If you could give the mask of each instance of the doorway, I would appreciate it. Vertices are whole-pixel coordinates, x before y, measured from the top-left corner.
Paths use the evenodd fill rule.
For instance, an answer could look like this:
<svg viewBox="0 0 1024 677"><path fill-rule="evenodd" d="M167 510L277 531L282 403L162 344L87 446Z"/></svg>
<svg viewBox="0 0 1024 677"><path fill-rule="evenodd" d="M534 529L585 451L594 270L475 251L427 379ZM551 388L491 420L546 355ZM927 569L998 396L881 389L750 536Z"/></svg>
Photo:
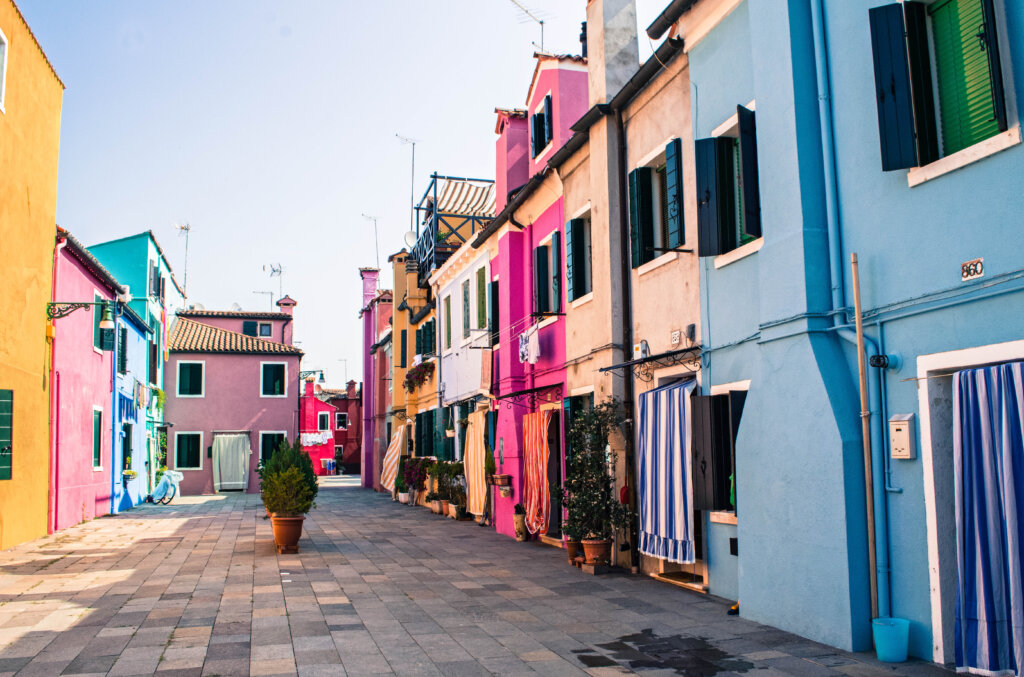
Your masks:
<svg viewBox="0 0 1024 677"><path fill-rule="evenodd" d="M557 415L557 411L552 411L547 428L547 439L549 450L547 468L547 474L549 498L549 508L548 527L545 535L551 538L560 539L562 534L561 530L563 513L561 500L564 462L561 440L561 417Z"/></svg>
<svg viewBox="0 0 1024 677"><path fill-rule="evenodd" d="M214 491L243 491L247 489L249 476L249 458L251 454L251 450L248 433L214 433L212 452Z"/></svg>

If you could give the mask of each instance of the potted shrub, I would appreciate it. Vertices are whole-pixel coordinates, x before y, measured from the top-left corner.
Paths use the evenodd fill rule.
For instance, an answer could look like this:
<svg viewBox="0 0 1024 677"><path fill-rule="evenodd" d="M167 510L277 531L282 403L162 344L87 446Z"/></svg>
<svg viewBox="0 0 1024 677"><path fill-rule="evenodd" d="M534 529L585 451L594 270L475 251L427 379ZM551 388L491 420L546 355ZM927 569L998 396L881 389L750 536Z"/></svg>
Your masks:
<svg viewBox="0 0 1024 677"><path fill-rule="evenodd" d="M427 458L408 458L405 463L402 472L405 486L410 495L410 503L415 505L417 493L423 489L423 485L427 477L429 468L433 463L431 459Z"/></svg>
<svg viewBox="0 0 1024 677"><path fill-rule="evenodd" d="M279 553L291 553L298 552L298 543L300 539L305 515L314 505L314 493L298 467L290 467L282 471L265 473L262 484L264 505L272 513L271 520L275 543Z"/></svg>
<svg viewBox="0 0 1024 677"><path fill-rule="evenodd" d="M301 474L303 481L312 493L313 502L318 494L318 483L312 461L307 453L303 450L300 439L296 438L293 442L283 440L264 463L258 464L256 472L260 478L261 495L266 476L280 473L290 468L296 468ZM267 516L271 517L274 511L264 500Z"/></svg>
<svg viewBox="0 0 1024 677"><path fill-rule="evenodd" d="M516 538L516 540L522 542L527 540L528 536L526 525L526 513L525 508L520 502L514 505L514 523Z"/></svg>
<svg viewBox="0 0 1024 677"><path fill-rule="evenodd" d="M427 493L425 500L434 514L439 514L441 509L441 505L440 500L437 493L433 491Z"/></svg>
<svg viewBox="0 0 1024 677"><path fill-rule="evenodd" d="M579 520L571 513L567 515L562 527L569 563L573 563L581 555L582 551L581 541L582 537L582 528Z"/></svg>
<svg viewBox="0 0 1024 677"><path fill-rule="evenodd" d="M615 465L615 455L606 452L610 431L622 418L617 402L607 402L579 413L572 422L568 436L568 448L573 449L566 462L566 479L563 491L563 501L568 510L573 535L581 541L587 564L606 564L610 562L611 540L614 529L628 527L633 513L619 501L614 488L614 478L610 470Z"/></svg>

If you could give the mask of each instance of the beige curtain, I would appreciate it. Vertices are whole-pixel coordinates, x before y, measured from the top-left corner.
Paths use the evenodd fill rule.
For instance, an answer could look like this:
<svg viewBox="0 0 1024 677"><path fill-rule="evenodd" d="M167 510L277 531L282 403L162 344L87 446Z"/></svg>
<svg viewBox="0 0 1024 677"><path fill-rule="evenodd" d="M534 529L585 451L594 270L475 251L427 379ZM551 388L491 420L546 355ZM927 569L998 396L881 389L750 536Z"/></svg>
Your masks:
<svg viewBox="0 0 1024 677"><path fill-rule="evenodd" d="M230 490L247 490L249 476L248 467L251 450L248 434L214 434L212 457L214 487L215 491Z"/></svg>
<svg viewBox="0 0 1024 677"><path fill-rule="evenodd" d="M380 479L381 486L389 492L393 492L397 475L399 458L406 447L406 425L399 425L385 454Z"/></svg>
<svg viewBox="0 0 1024 677"><path fill-rule="evenodd" d="M487 488L485 473L485 456L487 452L484 435L486 430L486 412L478 411L469 414L466 435L466 449L463 460L467 489L467 511L474 515L482 515L485 509Z"/></svg>

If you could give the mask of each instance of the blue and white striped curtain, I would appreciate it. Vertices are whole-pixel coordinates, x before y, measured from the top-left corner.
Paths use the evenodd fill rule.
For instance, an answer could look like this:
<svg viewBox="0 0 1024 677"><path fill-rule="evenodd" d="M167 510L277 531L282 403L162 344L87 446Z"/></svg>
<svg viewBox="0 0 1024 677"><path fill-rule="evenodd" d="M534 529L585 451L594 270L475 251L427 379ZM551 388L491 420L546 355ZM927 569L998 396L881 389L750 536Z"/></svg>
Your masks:
<svg viewBox="0 0 1024 677"><path fill-rule="evenodd" d="M641 394L639 400L639 432L637 462L638 503L640 527L639 550L644 554L678 563L691 563L695 561L693 534L690 395L695 386L693 380L683 383L675 383Z"/></svg>
<svg viewBox="0 0 1024 677"><path fill-rule="evenodd" d="M1024 660L1024 596L1021 555L1024 499L1024 370L1020 362L958 372L955 376L954 421L955 480L958 574L955 620L955 660L958 671L984 675L1019 674Z"/></svg>

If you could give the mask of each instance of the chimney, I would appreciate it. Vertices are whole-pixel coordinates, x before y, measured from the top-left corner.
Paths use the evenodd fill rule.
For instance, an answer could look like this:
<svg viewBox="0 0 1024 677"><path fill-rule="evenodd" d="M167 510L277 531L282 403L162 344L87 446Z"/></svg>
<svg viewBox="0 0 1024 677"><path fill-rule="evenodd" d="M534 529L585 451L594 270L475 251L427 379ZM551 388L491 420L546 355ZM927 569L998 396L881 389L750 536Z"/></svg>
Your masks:
<svg viewBox="0 0 1024 677"><path fill-rule="evenodd" d="M359 268L361 278L363 282L362 307L366 307L376 297L379 269L375 268Z"/></svg>
<svg viewBox="0 0 1024 677"><path fill-rule="evenodd" d="M280 309L280 311L289 315L293 315L293 310L297 303L294 299L286 295L275 303Z"/></svg>
<svg viewBox="0 0 1024 677"><path fill-rule="evenodd" d="M590 106L608 102L628 81L639 68L639 59L635 0L588 0L586 28L587 33L589 102Z"/></svg>
<svg viewBox="0 0 1024 677"><path fill-rule="evenodd" d="M526 111L497 109L498 118L496 131L499 135L496 145L496 210L500 212L506 205L509 192L519 188L529 180L529 157L528 150L529 140Z"/></svg>
<svg viewBox="0 0 1024 677"><path fill-rule="evenodd" d="M304 383L304 393L305 397L313 397L315 388L314 383L314 378L311 376L307 377Z"/></svg>
<svg viewBox="0 0 1024 677"><path fill-rule="evenodd" d="M587 40L587 22L584 20L581 24L581 32L579 38L581 45L581 55L584 59L588 57Z"/></svg>

